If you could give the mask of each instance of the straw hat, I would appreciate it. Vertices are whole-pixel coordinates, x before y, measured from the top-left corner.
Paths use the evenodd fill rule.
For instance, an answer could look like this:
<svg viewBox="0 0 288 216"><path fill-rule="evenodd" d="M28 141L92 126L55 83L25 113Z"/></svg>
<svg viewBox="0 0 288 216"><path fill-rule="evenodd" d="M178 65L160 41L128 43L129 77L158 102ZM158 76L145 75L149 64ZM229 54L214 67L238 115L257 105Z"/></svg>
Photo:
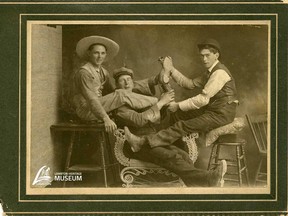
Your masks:
<svg viewBox="0 0 288 216"><path fill-rule="evenodd" d="M107 55L105 61L109 60L113 58L118 54L119 50L119 45L114 41L108 38L100 36L90 36L88 37L82 38L77 44L76 48L76 52L79 57L82 58L86 58L88 49L92 44L101 44L105 46L107 50Z"/></svg>

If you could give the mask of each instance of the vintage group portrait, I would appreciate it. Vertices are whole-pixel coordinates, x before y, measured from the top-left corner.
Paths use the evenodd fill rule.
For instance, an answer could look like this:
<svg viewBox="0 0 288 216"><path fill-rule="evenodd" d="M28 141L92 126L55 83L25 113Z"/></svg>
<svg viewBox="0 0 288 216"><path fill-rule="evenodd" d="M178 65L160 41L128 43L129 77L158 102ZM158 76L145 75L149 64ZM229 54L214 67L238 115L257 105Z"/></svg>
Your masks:
<svg viewBox="0 0 288 216"><path fill-rule="evenodd" d="M228 204L244 211L258 210L265 206L264 211L271 209L274 203L280 206L285 188L278 178L286 173L281 169L285 163L282 131L286 129L278 126L287 120L283 106L284 100L279 89L283 89L284 75L283 45L288 45L279 36L278 15L274 13L191 13L170 13L168 8L161 6L166 13L154 13L137 12L138 3L132 6L136 13L120 13L120 7L112 13L106 4L92 5L95 11L85 10L75 13L76 3L65 13L55 13L47 4L36 13L28 5L26 11L19 14L17 30L19 35L18 64L19 75L18 102L17 145L4 147L10 150L15 147L18 152L14 154L16 166L6 170L16 175L15 186L5 211L15 213L32 211L62 213L122 212L174 211L181 212L196 211L229 210ZM2 204L6 201L8 186L0 199ZM65 3L58 5L60 11L65 9Z"/></svg>
<svg viewBox="0 0 288 216"><path fill-rule="evenodd" d="M275 124L275 119L271 119L271 108L275 92L271 94L271 77L275 80L275 69L271 67L271 45L275 43L270 21L222 20L216 22L211 20L159 21L81 21L27 20L27 67L26 88L27 106L26 193L42 195L117 194L269 194L271 190L270 170L271 166L271 141L274 147L276 140L270 140L271 124Z"/></svg>

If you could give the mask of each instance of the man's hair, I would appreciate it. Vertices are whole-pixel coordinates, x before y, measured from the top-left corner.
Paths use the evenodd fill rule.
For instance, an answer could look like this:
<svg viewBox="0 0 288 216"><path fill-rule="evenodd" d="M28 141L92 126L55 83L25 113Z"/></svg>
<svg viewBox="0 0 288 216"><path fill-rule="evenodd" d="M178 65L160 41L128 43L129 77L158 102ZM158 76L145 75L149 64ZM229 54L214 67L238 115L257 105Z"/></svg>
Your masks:
<svg viewBox="0 0 288 216"><path fill-rule="evenodd" d="M114 77L115 81L116 86L117 85L120 77L124 75L128 75L129 76L133 79L133 75L129 74L122 74L116 77Z"/></svg>
<svg viewBox="0 0 288 216"><path fill-rule="evenodd" d="M204 50L202 49L206 49L210 50L210 52L214 53L214 54L218 52L220 57L220 53L219 50L215 48L215 47L208 44L204 44L206 45L199 46L199 51Z"/></svg>
<svg viewBox="0 0 288 216"><path fill-rule="evenodd" d="M94 46L99 45L104 47L107 53L108 49L107 48L104 44L98 43L93 43L95 44L91 44L88 49L90 52L92 50Z"/></svg>

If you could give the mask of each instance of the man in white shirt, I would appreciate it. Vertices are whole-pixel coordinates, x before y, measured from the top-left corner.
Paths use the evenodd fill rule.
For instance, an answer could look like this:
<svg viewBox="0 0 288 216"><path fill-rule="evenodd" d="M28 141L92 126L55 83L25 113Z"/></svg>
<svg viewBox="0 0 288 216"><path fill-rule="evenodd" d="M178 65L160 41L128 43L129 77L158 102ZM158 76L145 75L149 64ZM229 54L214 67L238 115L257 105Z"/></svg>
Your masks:
<svg viewBox="0 0 288 216"><path fill-rule="evenodd" d="M231 123L234 119L236 112L236 107L238 103L235 82L229 70L218 60L221 53L221 49L219 43L213 39L208 39L198 45L199 50L204 67L207 69L202 75L194 79L190 79L186 77L175 68L174 68L171 57L166 57L163 63L163 67L165 71L164 76L172 77L177 84L184 88L193 89L196 87L202 88L202 92L195 96L179 102L172 102L169 107L170 111L175 112L177 122L169 127L154 134L142 137L138 137L131 133L127 127L125 129L125 136L133 151L135 152L139 151L144 144L149 144L151 148L170 145L180 138L188 134L195 132L206 132L218 127Z"/></svg>

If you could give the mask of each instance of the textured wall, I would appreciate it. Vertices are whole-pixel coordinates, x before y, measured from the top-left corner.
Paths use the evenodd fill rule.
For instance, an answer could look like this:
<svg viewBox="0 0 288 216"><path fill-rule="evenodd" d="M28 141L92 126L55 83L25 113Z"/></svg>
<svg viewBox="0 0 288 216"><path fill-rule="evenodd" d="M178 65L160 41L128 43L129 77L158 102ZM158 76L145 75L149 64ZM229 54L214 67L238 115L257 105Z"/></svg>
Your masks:
<svg viewBox="0 0 288 216"><path fill-rule="evenodd" d="M263 112L267 112L268 54L268 26L228 25L209 25L183 25L179 26L141 25L90 25L76 26L70 25L68 26L63 26L63 76L65 77L64 86L64 97L69 96L69 82L79 63L75 51L76 43L83 37L93 35L99 35L108 37L116 41L120 46L120 52L116 58L106 64L106 68L111 71L116 68L122 66L124 62L135 71L135 79L140 79L157 74L160 68L159 64L157 60L159 56L170 55L173 59L176 68L189 77L193 77L201 72L203 69L201 65L196 44L205 38L212 37L218 40L222 47L222 54L221 61L229 68L235 79L238 90L240 105L236 116L242 116L247 113ZM247 148L249 166L252 177L255 170L255 165L257 161L255 144L251 137L250 132L247 127L243 133L248 142ZM180 100L194 95L196 92L181 89L173 83L176 91L176 99ZM208 161L206 159L198 161L200 167ZM63 99L62 104L63 107L68 106Z"/></svg>
<svg viewBox="0 0 288 216"><path fill-rule="evenodd" d="M62 66L62 27L48 27L45 25L33 25L32 32L32 50L31 57L32 61L31 76L31 102L32 106L31 115L31 181L34 179L36 174L41 167L45 165L49 166L52 172L57 168L60 157L59 154L60 152L56 145L52 142L50 131L50 126L56 122L58 117L59 101L61 94Z"/></svg>

